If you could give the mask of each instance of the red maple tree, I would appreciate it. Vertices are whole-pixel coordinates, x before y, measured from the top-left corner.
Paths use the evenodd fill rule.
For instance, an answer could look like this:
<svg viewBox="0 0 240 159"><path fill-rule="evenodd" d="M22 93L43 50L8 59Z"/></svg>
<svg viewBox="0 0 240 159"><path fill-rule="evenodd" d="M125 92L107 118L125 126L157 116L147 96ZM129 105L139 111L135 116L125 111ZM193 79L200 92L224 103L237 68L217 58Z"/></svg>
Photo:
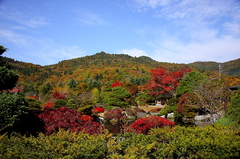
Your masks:
<svg viewBox="0 0 240 159"><path fill-rule="evenodd" d="M169 71L165 68L163 68L159 66L155 69L152 69L151 72L152 74L150 80L149 80L147 85L149 90L150 90L150 95L154 97L156 97L160 95L161 94L168 94L172 95L176 90L176 88L179 84L179 82L183 77L185 74L191 71L189 68L185 67L183 69L176 71Z"/></svg>

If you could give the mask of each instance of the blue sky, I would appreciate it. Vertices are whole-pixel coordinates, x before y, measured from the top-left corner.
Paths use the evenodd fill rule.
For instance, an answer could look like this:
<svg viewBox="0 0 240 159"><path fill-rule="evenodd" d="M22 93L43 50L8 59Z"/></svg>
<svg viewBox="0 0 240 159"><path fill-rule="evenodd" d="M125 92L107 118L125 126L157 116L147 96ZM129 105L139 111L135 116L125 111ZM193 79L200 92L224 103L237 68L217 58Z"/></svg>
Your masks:
<svg viewBox="0 0 240 159"><path fill-rule="evenodd" d="M240 58L240 0L67 0L0 0L0 44L9 49L4 55L13 59L26 62L43 65L55 64L63 60L92 55L102 51L113 54L128 54L132 56L148 56L160 62L183 63L189 63L197 61L208 61L225 62Z"/></svg>

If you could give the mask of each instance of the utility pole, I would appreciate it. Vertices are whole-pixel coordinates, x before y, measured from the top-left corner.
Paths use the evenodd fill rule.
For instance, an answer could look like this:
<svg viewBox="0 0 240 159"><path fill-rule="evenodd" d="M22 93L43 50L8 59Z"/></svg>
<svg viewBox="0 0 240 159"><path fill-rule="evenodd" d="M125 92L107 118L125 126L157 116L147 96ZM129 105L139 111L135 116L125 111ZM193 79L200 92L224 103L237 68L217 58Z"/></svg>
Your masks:
<svg viewBox="0 0 240 159"><path fill-rule="evenodd" d="M222 73L222 69L223 69L221 65L221 64L220 62L218 68L219 66L219 78L221 78Z"/></svg>

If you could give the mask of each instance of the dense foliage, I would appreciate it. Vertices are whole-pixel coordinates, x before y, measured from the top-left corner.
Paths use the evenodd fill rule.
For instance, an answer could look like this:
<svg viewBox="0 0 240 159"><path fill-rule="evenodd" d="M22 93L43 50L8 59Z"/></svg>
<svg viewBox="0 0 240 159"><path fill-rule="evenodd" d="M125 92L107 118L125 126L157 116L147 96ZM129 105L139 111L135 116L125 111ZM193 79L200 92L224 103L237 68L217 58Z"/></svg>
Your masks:
<svg viewBox="0 0 240 159"><path fill-rule="evenodd" d="M195 95L190 93L186 93L182 95L179 101L177 109L178 113L179 113L185 116L186 117L194 117L196 115L198 108L198 102L197 102L198 100Z"/></svg>
<svg viewBox="0 0 240 159"><path fill-rule="evenodd" d="M25 99L28 104L29 109L34 110L41 110L42 109L41 105L42 107L42 103L38 100L38 98L34 96L29 96L25 97Z"/></svg>
<svg viewBox="0 0 240 159"><path fill-rule="evenodd" d="M188 64L188 65L199 69L200 70L205 72L206 71L213 71L221 69L218 67L222 67L222 72L227 74L228 75L240 75L240 70L239 72L240 68L239 70L240 66L239 67L240 59L240 58L237 58L239 59L229 61L224 63L210 62L196 62Z"/></svg>
<svg viewBox="0 0 240 159"><path fill-rule="evenodd" d="M148 82L148 86L150 91L151 96L156 97L156 98L160 95L164 95L166 94L172 96L175 94L177 86L179 85L179 81L183 78L184 75L191 71L190 69L186 67L181 69L182 70L174 71L170 71L165 68L159 67L155 68L157 69L152 69L151 72L151 78Z"/></svg>
<svg viewBox="0 0 240 159"><path fill-rule="evenodd" d="M57 99L54 103L53 109L54 108L59 108L65 106L66 106L67 102L63 99Z"/></svg>
<svg viewBox="0 0 240 159"><path fill-rule="evenodd" d="M94 136L88 134L82 133L76 134L78 133L69 133L71 132L61 130L58 133L47 136L41 134L36 138L31 136L27 138L23 136L19 136L18 134L13 134L8 140L7 136L1 136L0 139L1 140L0 145L1 152L0 154L0 158L80 158L84 159L95 158L105 158L107 153L107 149L106 140L104 135Z"/></svg>
<svg viewBox="0 0 240 159"><path fill-rule="evenodd" d="M57 133L47 136L41 134L37 137L26 137L14 134L9 137L4 135L0 136L0 150L1 148L0 158L87 158L150 158L154 159L161 158L238 158L240 155L240 149L239 145L240 139L240 130L238 129L222 127L212 127L208 126L203 128L193 127L182 127L178 126L172 128L168 127L160 128L151 130L149 135L131 133L127 133L111 138L110 134L106 132L105 134L94 136L84 133L72 133L62 130Z"/></svg>
<svg viewBox="0 0 240 159"><path fill-rule="evenodd" d="M107 120L116 119L117 120L121 120L122 117L123 119L123 114L122 110L118 108L113 108L115 109L107 110L104 114L104 118Z"/></svg>
<svg viewBox="0 0 240 159"><path fill-rule="evenodd" d="M0 68L0 91L3 90L11 89L14 88L15 85L18 79L18 74L12 70L10 70L5 66L1 67Z"/></svg>
<svg viewBox="0 0 240 159"><path fill-rule="evenodd" d="M230 108L229 108L227 113L226 116L230 119L238 124L240 124L240 89L236 92L238 93L233 94L230 101Z"/></svg>
<svg viewBox="0 0 240 159"><path fill-rule="evenodd" d="M8 50L8 49L4 47L1 44L0 46L0 78L1 76L0 81L0 91L5 90L11 89L14 88L15 85L18 80L18 75L15 71L11 70L10 65L5 61L1 55Z"/></svg>
<svg viewBox="0 0 240 159"><path fill-rule="evenodd" d="M45 134L48 135L58 131L59 129L63 129L67 130L76 131L80 132L83 131L90 134L98 134L102 133L103 127L102 129L102 125L96 122L91 120L93 118L89 117L85 116L87 115L81 116L76 110L72 110L68 108L64 107L59 107L61 108L51 109L47 109L39 114L38 115L39 120L43 123L44 127Z"/></svg>
<svg viewBox="0 0 240 159"><path fill-rule="evenodd" d="M5 127L8 126L13 126L17 124L26 117L27 114L29 109L23 95L21 94L2 93L0 93L0 129Z"/></svg>
<svg viewBox="0 0 240 159"><path fill-rule="evenodd" d="M105 98L106 104L107 107L111 108L113 106L117 106L123 108L129 107L130 105L128 101L130 101L127 99L130 99L131 95L124 87L116 86L118 87L113 87L111 91L112 92L109 92Z"/></svg>
<svg viewBox="0 0 240 159"><path fill-rule="evenodd" d="M194 71L190 72L184 76L182 80L179 83L179 85L176 90L177 91L177 95L180 96L184 94L185 93L193 93L193 92L205 78L207 78L204 74L197 71Z"/></svg>

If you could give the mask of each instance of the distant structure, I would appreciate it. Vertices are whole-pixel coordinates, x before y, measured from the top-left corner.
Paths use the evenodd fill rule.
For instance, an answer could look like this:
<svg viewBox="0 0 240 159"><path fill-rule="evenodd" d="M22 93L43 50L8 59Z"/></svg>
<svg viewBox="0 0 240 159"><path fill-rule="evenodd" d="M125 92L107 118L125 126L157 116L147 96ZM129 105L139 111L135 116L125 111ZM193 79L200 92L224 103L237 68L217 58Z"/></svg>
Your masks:
<svg viewBox="0 0 240 159"><path fill-rule="evenodd" d="M223 68L220 62L219 65L219 78L221 78L222 74Z"/></svg>
<svg viewBox="0 0 240 159"><path fill-rule="evenodd" d="M19 89L16 89L12 90L3 90L3 92L6 92L14 94L17 94L21 91Z"/></svg>

